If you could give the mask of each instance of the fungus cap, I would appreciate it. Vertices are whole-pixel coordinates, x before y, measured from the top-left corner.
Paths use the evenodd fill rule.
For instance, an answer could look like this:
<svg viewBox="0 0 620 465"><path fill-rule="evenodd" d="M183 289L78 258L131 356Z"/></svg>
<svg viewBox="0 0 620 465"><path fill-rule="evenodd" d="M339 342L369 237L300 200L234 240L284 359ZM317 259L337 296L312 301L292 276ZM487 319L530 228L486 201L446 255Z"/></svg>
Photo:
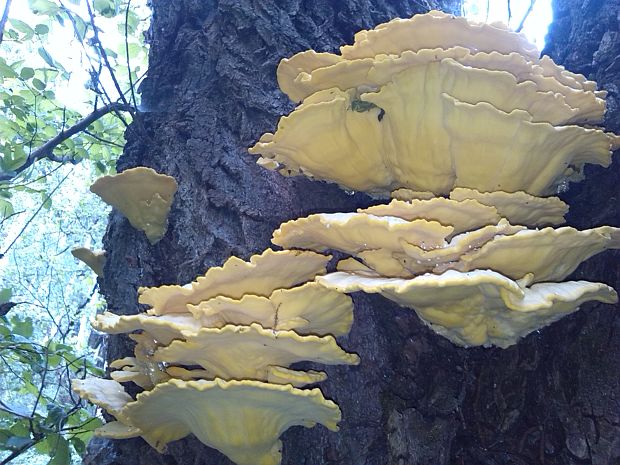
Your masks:
<svg viewBox="0 0 620 465"><path fill-rule="evenodd" d="M134 228L144 231L152 245L159 241L165 233L167 228L167 218L177 187L177 183L173 177L161 174L150 168L144 167L128 169L117 175L100 177L89 189L99 196L103 201L117 209L126 217Z"/></svg>
<svg viewBox="0 0 620 465"><path fill-rule="evenodd" d="M476 249L462 255L457 261L438 266L435 270L438 274L447 269L466 271L478 269L491 269L513 279L520 279L531 272L534 282L559 281L565 278L576 269L580 263L606 249L620 249L620 228L603 226L597 228L580 231L570 227L564 227L556 229L550 227L538 230L524 230L508 236L499 236Z"/></svg>
<svg viewBox="0 0 620 465"><path fill-rule="evenodd" d="M301 336L292 331L281 331L262 328L259 324L247 326L228 325L222 328L203 328L195 334L188 334L185 341L175 340L169 346L157 349L153 356L154 360L174 364L199 365L218 378L227 379L251 379L267 381L268 367L273 366L287 367L291 364L300 361L313 361L326 364L359 364L359 357L355 354L346 353L331 336L318 337L313 335Z"/></svg>
<svg viewBox="0 0 620 465"><path fill-rule="evenodd" d="M268 296L276 289L288 288L312 279L315 275L325 273L327 264L331 257L307 251L274 251L267 249L262 254L252 256L248 262L232 256L220 267L210 268L204 275L184 286L174 285L146 288L139 288L139 302L153 307L148 313L159 315L170 313L185 313L187 304L196 304L220 295L236 299L248 294Z"/></svg>
<svg viewBox="0 0 620 465"><path fill-rule="evenodd" d="M443 247L428 251L405 242L401 242L401 251L396 251L381 249L363 251L357 254L371 269L386 277L411 277L428 272L434 272L438 267L450 266L468 252L476 250L499 237L504 236L510 236L526 229L526 226L514 226L502 219L497 225L485 226L481 228L454 236L450 242Z"/></svg>
<svg viewBox="0 0 620 465"><path fill-rule="evenodd" d="M588 129L577 126L554 126L545 122L533 122L530 113L519 109L507 113L486 102L465 103L427 84L427 75L417 68L412 68L394 76L393 80L378 91L359 94L332 89L314 94L289 115L280 120L276 133L263 136L249 152L276 161L280 170L292 175L303 174L312 178L335 182L347 189L381 195L400 188L446 194L458 186L486 192L502 190L508 192L524 191L536 196L553 194L564 180L579 180L584 164L591 163L608 166L611 160L610 149L614 138L597 129ZM485 149L479 150L483 141Z"/></svg>
<svg viewBox="0 0 620 465"><path fill-rule="evenodd" d="M437 197L427 200L420 200L416 199L409 201L394 199L388 204L377 205L364 209L358 209L358 213L365 213L377 216L394 216L410 221L418 219L423 219L429 221L435 221L446 226L451 226L455 229L449 237L484 226L497 224L501 218L494 206L488 206L474 200L467 199L460 201ZM505 218L512 222L510 217Z"/></svg>
<svg viewBox="0 0 620 465"><path fill-rule="evenodd" d="M124 412L134 426L140 429L145 440L160 452L164 450L166 444L192 433L203 443L220 451L238 465L279 465L281 461L281 443L278 437L290 427L297 425L311 427L319 423L334 431L338 429L337 424L342 417L337 404L324 398L319 389L301 390L290 386L269 384L255 381L218 381L189 381L171 380L137 396L136 401L128 405Z"/></svg>
<svg viewBox="0 0 620 465"><path fill-rule="evenodd" d="M127 425L119 421L111 421L95 429L94 434L95 436L113 439L128 439L141 436L141 432L139 428Z"/></svg>
<svg viewBox="0 0 620 465"><path fill-rule="evenodd" d="M86 264L90 268L94 271L97 276L103 276L103 272L105 264L106 257L105 256L105 251L101 250L97 251L94 251L84 247L78 247L71 250L71 254L76 258Z"/></svg>
<svg viewBox="0 0 620 465"><path fill-rule="evenodd" d="M84 379L72 379L71 384L72 390L77 393L80 397L102 408L115 417L124 423L128 424L122 412L126 405L133 401L132 397L127 393L121 384L116 381L112 380L97 378L86 378Z"/></svg>
<svg viewBox="0 0 620 465"><path fill-rule="evenodd" d="M505 97L526 92L517 99L527 101L532 90L539 94L541 100L546 100L549 108L542 108L542 101L535 102L530 100L526 105L532 105L533 111L538 112L542 120L556 124L585 123L594 124L602 121L605 110L604 96L592 90L578 89L565 84L553 76L546 76L543 67L528 60L517 53L502 54L495 51L472 53L466 48L457 46L444 49L440 48L403 51L400 55L379 54L373 57L349 60L334 55L335 59L324 66L304 71L299 68L311 68L310 64L315 64L314 51L301 52L289 59L283 59L278 68L278 81L281 88L293 101L299 102L316 92L335 87L341 90L356 89L360 92L378 89L392 80L393 76L413 66L426 66L435 62L450 67L461 67L459 79L463 85L474 80L472 87L456 89L462 95L479 93L478 102L483 95L478 86L489 80L490 94L482 99L498 106L508 102ZM495 88L508 90L507 96L493 92ZM515 107L525 109L520 102ZM556 75L562 69L556 66ZM295 76L293 69L299 69Z"/></svg>
<svg viewBox="0 0 620 465"><path fill-rule="evenodd" d="M401 240L428 250L443 246L446 237L452 234L454 228L448 225L444 226L435 221L417 220L409 221L393 216L379 216L363 213L321 213L283 223L273 234L272 243L287 248L299 248L320 251L331 249L339 250L348 253L356 253L363 250L382 248L393 250L399 250Z"/></svg>
<svg viewBox="0 0 620 465"><path fill-rule="evenodd" d="M266 382L273 384L289 384L295 387L300 388L312 384L324 381L327 377L327 373L312 370L306 371L299 371L277 366L268 366L267 371ZM215 378L214 374L207 370L201 369L188 369L177 366L168 366L165 371L172 377L186 381L201 379L207 379L211 380Z"/></svg>
<svg viewBox="0 0 620 465"><path fill-rule="evenodd" d="M188 310L205 326L221 327L227 324L246 325L257 323L264 328L280 330L292 330L302 335L310 334L339 336L349 333L353 320L353 304L350 297L323 287L312 281L290 289L278 289L272 292L269 297L247 294L240 299L232 299L221 295L195 305L187 305Z"/></svg>
<svg viewBox="0 0 620 465"><path fill-rule="evenodd" d="M119 315L109 312L105 312L96 316L92 324L93 328L99 331L114 334L128 333L138 330L143 330L148 332L160 345L168 345L173 340L182 338L184 331L189 333L198 331L202 326L199 321L194 318L191 313L177 313L158 316L146 314L126 315Z"/></svg>
<svg viewBox="0 0 620 465"><path fill-rule="evenodd" d="M369 293L379 293L405 307L413 308L423 321L439 334L462 346L495 345L504 348L514 344L522 337L559 319L563 316L576 310L584 302L594 300L607 303L617 303L617 293L605 284L582 281L558 283L540 283L527 288L528 281L517 282L491 270L479 270L463 273L450 270L441 275L427 274L410 279L387 278L378 276L364 276L353 273L339 272L317 277L317 282L330 288L345 292L363 291Z"/></svg>
<svg viewBox="0 0 620 465"><path fill-rule="evenodd" d="M565 216L569 209L568 205L556 197L536 197L521 191L513 193L499 191L491 192L481 192L472 189L458 188L450 192L450 199L460 201L473 200L496 209L502 217L506 218L513 224L532 226L558 225L565 223Z"/></svg>

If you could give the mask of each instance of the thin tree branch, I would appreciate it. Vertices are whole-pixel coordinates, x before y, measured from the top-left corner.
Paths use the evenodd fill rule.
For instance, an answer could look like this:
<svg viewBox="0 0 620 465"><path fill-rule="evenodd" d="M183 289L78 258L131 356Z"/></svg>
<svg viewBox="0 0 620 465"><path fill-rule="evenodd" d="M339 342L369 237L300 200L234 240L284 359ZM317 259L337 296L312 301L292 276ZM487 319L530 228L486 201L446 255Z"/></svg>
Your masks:
<svg viewBox="0 0 620 465"><path fill-rule="evenodd" d="M70 161L70 159L63 159L53 158L53 150L60 144L74 135L84 130L92 123L110 112L127 111L132 110L131 106L120 102L116 102L104 106L95 110L72 126L57 135L38 148L32 151L23 165L13 171L7 172L0 171L0 182L11 180L38 160L46 158L55 161Z"/></svg>
<svg viewBox="0 0 620 465"><path fill-rule="evenodd" d="M114 141L109 140L101 137L90 131L84 129L84 133L88 135L92 138L104 144L114 146L119 148L123 148L124 146Z"/></svg>
<svg viewBox="0 0 620 465"><path fill-rule="evenodd" d="M11 4L11 0L6 0L5 3L4 9L0 21L0 43L1 45L3 39L4 31L8 17Z"/></svg>
<svg viewBox="0 0 620 465"><path fill-rule="evenodd" d="M521 32L528 17L533 9L534 5L535 7L536 0L530 0L530 4L516 31L517 32Z"/></svg>
<svg viewBox="0 0 620 465"><path fill-rule="evenodd" d="M129 86L131 93L131 100L134 108L137 108L137 102L134 89L134 85L132 77L130 62L129 50L128 35L128 27L129 15L131 0L128 0L125 13L125 23L124 27L125 41L125 47L127 66L127 70L128 76Z"/></svg>
<svg viewBox="0 0 620 465"><path fill-rule="evenodd" d="M103 60L121 100L127 105L128 103L120 86L117 79L113 69L110 63L106 52L101 42L98 34L98 30L95 23L95 18L89 0L87 0L86 3L87 8L92 26L93 26L93 40L96 45L100 55Z"/></svg>
<svg viewBox="0 0 620 465"><path fill-rule="evenodd" d="M18 239L23 233L43 207L45 204L60 187L73 171L74 170L70 170L60 181L52 191L47 195L45 200L41 204L31 217L22 228L20 231L3 253L0 253L0 259L8 252Z"/></svg>
<svg viewBox="0 0 620 465"><path fill-rule="evenodd" d="M31 440L31 441L27 443L23 446L14 451L1 462L0 461L0 465L4 465L7 464L20 455L32 447L37 444L38 441Z"/></svg>

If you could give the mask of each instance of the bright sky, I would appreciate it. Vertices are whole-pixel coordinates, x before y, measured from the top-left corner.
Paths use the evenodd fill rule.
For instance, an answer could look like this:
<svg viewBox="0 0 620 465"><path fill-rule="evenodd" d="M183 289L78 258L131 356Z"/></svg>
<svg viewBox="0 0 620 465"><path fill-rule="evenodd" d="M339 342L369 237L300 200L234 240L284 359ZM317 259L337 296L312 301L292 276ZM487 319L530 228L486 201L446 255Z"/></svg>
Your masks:
<svg viewBox="0 0 620 465"><path fill-rule="evenodd" d="M49 52L72 73L69 81L58 84L56 90L57 97L67 105L79 110L88 111L88 106L83 104L87 99L87 92L84 86L89 78L89 66L80 43L74 38L72 28L68 24L63 27L55 27L51 29L49 39L51 44ZM502 21L517 29L532 0L510 0L511 12L510 23L508 19L508 0L464 0L464 12L467 17L484 22ZM532 42L541 50L544 46L544 40L552 15L551 0L534 0L534 6L524 25L523 31ZM104 32L100 35L105 46L114 50L125 38L118 32L116 25L99 16L98 25ZM12 2L11 17L20 19L31 25L41 22L41 18L31 13L26 1ZM78 6L69 2L69 6L86 18L88 17L84 2ZM102 81L107 89L114 93L109 77L103 72ZM142 17L149 13L144 0L134 2L143 12ZM32 59L44 64L38 54L33 53Z"/></svg>
<svg viewBox="0 0 620 465"><path fill-rule="evenodd" d="M500 21L504 23L508 23L511 28L516 29L519 25L526 13L531 3L530 0L510 0L511 14L511 18L509 23L508 18L508 0L464 0L464 8L465 16L483 22L489 22ZM552 11L551 0L534 0L534 6L527 18L522 31L541 51L544 46L548 27L552 20Z"/></svg>
<svg viewBox="0 0 620 465"><path fill-rule="evenodd" d="M49 43L46 47L55 60L61 63L71 74L70 80L62 82L57 82L54 89L58 99L70 108L86 113L92 110L88 104L89 94L85 86L90 77L90 66L84 47L75 37L72 25L67 21L63 27L55 20L51 26L47 39ZM124 35L119 30L118 24L125 17L121 15L113 19L97 16L96 21L97 26L101 31L99 36L104 47L119 52L124 45ZM33 27L39 23L44 22L44 17L33 14L26 0L12 1L9 17L21 20ZM78 14L85 19L89 18L85 2L81 0L77 6L74 2L66 2L65 6ZM146 0L133 0L132 7L143 18L149 18L150 10L146 5ZM113 99L118 95L108 73L104 70L100 77L102 83ZM35 47L28 61L36 66L46 66L43 60L38 54ZM124 51L119 55L124 56ZM88 53L93 54L92 50Z"/></svg>

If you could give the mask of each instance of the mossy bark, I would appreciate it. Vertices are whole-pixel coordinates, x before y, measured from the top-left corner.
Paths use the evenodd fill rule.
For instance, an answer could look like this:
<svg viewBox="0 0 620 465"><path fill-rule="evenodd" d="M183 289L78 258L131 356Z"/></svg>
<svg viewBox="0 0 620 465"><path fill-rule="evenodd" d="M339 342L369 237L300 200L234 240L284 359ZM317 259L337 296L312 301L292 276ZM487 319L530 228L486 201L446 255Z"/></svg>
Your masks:
<svg viewBox="0 0 620 465"><path fill-rule="evenodd" d="M142 87L143 108L127 133L128 143L118 165L119 170L144 165L175 177L179 184L166 236L154 247L118 213L112 213L105 241L108 258L101 287L112 312L138 313L137 287L186 282L232 255L246 258L268 247L271 233L282 221L316 212L352 211L373 201L362 194L348 195L333 185L296 178L286 178L258 167L245 151L264 132L274 130L279 117L293 108L278 89L274 73L279 60L305 48L334 52L340 44L350 43L355 32L399 16L405 17L432 7L458 13L460 0L431 1L329 0L154 0L149 75ZM619 314L610 306L592 305L508 349L459 349L423 326L412 311L396 307L381 297L355 294L356 318L352 332L341 344L363 358L358 367L326 367L330 378L320 386L326 396L339 403L344 414L340 432L333 433L321 428L293 428L284 434L284 465L371 465L620 464L620 425L617 403L620 356ZM590 73L612 92L608 128L620 129L617 100L619 67L616 0L584 2L565 0L557 2L561 16L551 30L549 51L573 70ZM121 441L92 440L85 463L103 465L213 465L230 463L224 456L191 438L171 443L166 454L158 454L140 439ZM620 178L617 164L610 170L589 170L590 178L564 195L572 204L570 223L582 228L618 222L617 197ZM607 253L589 261L575 273L581 279L599 280L620 288L618 254ZM108 359L127 355L130 349L125 337L112 337L109 342Z"/></svg>

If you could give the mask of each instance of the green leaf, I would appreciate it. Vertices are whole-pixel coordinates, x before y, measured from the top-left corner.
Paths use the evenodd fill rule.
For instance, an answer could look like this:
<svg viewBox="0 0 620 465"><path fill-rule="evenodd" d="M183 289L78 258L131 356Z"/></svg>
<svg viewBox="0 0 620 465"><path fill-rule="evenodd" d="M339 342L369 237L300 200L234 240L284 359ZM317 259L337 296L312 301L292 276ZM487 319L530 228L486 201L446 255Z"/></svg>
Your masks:
<svg viewBox="0 0 620 465"><path fill-rule="evenodd" d="M31 10L36 14L45 15L53 15L57 13L60 9L56 4L48 0L29 0L28 2Z"/></svg>
<svg viewBox="0 0 620 465"><path fill-rule="evenodd" d="M103 16L109 18L114 17L117 13L116 6L114 1L106 0L94 0L94 7L97 12Z"/></svg>
<svg viewBox="0 0 620 465"><path fill-rule="evenodd" d="M57 427L62 427L64 423L65 419L65 413L64 409L61 405L52 403L47 406L48 414L46 419L46 423L50 426Z"/></svg>
<svg viewBox="0 0 620 465"><path fill-rule="evenodd" d="M45 35L49 32L49 28L47 25L43 24L37 24L34 29L37 35Z"/></svg>
<svg viewBox="0 0 620 465"><path fill-rule="evenodd" d="M29 25L22 21L15 19L10 19L9 21L12 26L18 31L24 34L25 34L24 40L28 40L33 37L33 36L35 32Z"/></svg>
<svg viewBox="0 0 620 465"><path fill-rule="evenodd" d="M46 85L44 82L37 78L33 78L32 83L33 85L36 89L41 91L45 89Z"/></svg>
<svg viewBox="0 0 620 465"><path fill-rule="evenodd" d="M83 456L86 451L86 447L85 443L81 439L77 437L74 437L70 439L70 441L77 453L81 456Z"/></svg>
<svg viewBox="0 0 620 465"><path fill-rule="evenodd" d="M47 210L48 210L51 208L52 204L52 198L48 196L45 192L42 192L41 194L43 201L43 208Z"/></svg>
<svg viewBox="0 0 620 465"><path fill-rule="evenodd" d="M14 78L18 77L18 75L14 69L10 66L7 63L1 56L0 58L0 77L10 78Z"/></svg>
<svg viewBox="0 0 620 465"><path fill-rule="evenodd" d="M50 54L46 51L44 47L39 47L38 50L39 55L40 55L49 66L53 68L58 68L57 64L53 59Z"/></svg>
<svg viewBox="0 0 620 465"><path fill-rule="evenodd" d="M49 453L52 458L48 463L48 465L71 465L71 455L68 441L60 435L56 434L50 434L48 438L49 446Z"/></svg>
<svg viewBox="0 0 620 465"><path fill-rule="evenodd" d="M1 199L0 200L0 217L5 218L13 214L14 213L14 209L12 203L7 200ZM1 297L0 300L1 302Z"/></svg>
<svg viewBox="0 0 620 465"><path fill-rule="evenodd" d="M83 42L87 31L90 24L85 21L79 16L75 15L74 18L75 34L77 39L81 42Z"/></svg>
<svg viewBox="0 0 620 465"><path fill-rule="evenodd" d="M5 288L1 290L0 291L0 304L6 303L7 302L11 299L12 295L12 289L10 288Z"/></svg>
<svg viewBox="0 0 620 465"><path fill-rule="evenodd" d="M29 338L33 335L33 323L32 319L28 317L23 320L14 317L10 320L13 326L13 332L24 337Z"/></svg>
<svg viewBox="0 0 620 465"><path fill-rule="evenodd" d="M35 73L33 68L27 67L25 67L21 69L20 74L21 78L25 80L31 79L34 75Z"/></svg>

